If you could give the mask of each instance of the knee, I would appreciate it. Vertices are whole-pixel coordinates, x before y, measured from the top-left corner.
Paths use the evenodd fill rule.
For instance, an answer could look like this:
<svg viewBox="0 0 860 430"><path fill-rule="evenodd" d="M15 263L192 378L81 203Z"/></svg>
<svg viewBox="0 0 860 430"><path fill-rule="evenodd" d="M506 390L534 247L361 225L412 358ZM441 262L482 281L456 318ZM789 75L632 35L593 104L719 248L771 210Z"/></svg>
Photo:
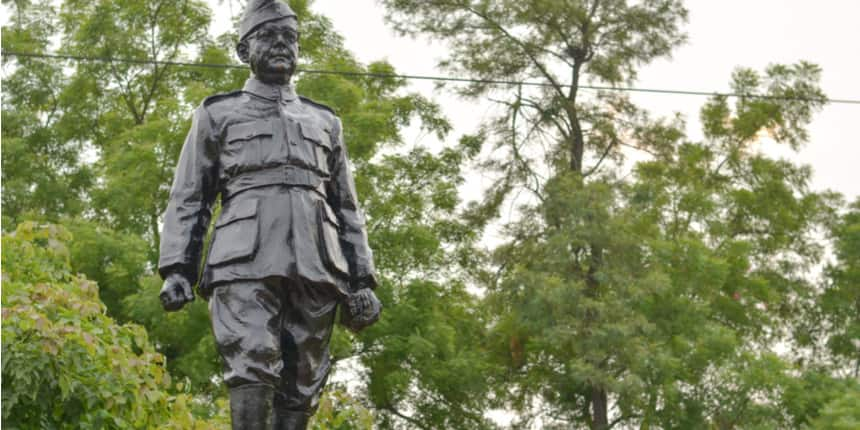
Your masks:
<svg viewBox="0 0 860 430"><path fill-rule="evenodd" d="M230 357L225 357L225 370L224 377L226 385L231 388L251 384L263 384L275 387L280 386L283 364L278 347L264 343L255 343L249 345L240 352Z"/></svg>

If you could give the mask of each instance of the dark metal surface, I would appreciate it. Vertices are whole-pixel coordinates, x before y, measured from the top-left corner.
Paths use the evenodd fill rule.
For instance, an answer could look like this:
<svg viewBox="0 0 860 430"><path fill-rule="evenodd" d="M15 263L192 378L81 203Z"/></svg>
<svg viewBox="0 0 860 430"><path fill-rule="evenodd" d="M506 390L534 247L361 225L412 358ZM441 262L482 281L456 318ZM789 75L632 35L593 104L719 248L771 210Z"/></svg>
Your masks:
<svg viewBox="0 0 860 430"><path fill-rule="evenodd" d="M192 273L199 263L202 242L216 195L221 194L223 206L206 263L200 290L205 297L215 285L232 281L278 276L300 281L335 285L345 295L349 293L349 280L374 277L372 258L342 136L340 120L328 109L307 99L297 97L289 85L267 84L252 76L241 91L209 98L198 108L178 165L163 228L159 269L164 275L175 272Z"/></svg>
<svg viewBox="0 0 860 430"><path fill-rule="evenodd" d="M337 299L331 291L314 285L283 282L278 278L271 278L264 281L235 282L215 288L209 306L215 340L224 362L224 382L230 388L248 385L263 384L273 387L281 394L279 404L284 409L298 411L312 411L316 409L320 392L327 379L330 368L328 344L335 318Z"/></svg>
<svg viewBox="0 0 860 430"><path fill-rule="evenodd" d="M178 162L163 225L158 269L165 281L160 296L165 310L176 311L195 298L190 286L199 281L201 295L208 299L215 339L224 362L224 381L230 387L233 428L268 428L273 421L277 428L303 429L316 406L330 368L328 345L338 304L344 302L345 324L357 331L378 320L381 307L372 290L377 285L372 253L368 243L364 216L360 209L339 118L331 108L297 95L289 81L295 72L298 49L297 19L291 8L278 0L250 0L240 26L239 56L254 72L242 90L208 97L196 110ZM218 196L223 207L215 224L212 242L199 280L203 243ZM255 400L268 389L265 401ZM267 414L258 420L253 414Z"/></svg>

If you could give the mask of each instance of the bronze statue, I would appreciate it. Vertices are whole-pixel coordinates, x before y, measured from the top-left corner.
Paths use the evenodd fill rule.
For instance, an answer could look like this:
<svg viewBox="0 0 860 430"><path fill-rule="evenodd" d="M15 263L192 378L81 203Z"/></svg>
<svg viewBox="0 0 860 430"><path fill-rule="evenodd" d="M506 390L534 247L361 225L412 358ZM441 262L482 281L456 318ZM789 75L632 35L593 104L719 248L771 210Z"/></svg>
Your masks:
<svg viewBox="0 0 860 430"><path fill-rule="evenodd" d="M177 166L161 237L159 272L165 280L160 296L165 310L175 312L194 299L192 285L197 284L203 243L215 199L220 195L222 208L199 282L199 294L208 300L213 332L224 363L224 380L229 389L233 429L304 429L316 406L330 369L328 345L338 304L344 305L342 322L355 331L375 322L382 307L372 291L376 284L372 252L368 245L365 220L359 207L340 122L333 109L296 94L290 81L296 69L298 50L298 19L289 6L278 0L251 0L241 23L237 54L254 72L242 90L208 97L197 109Z"/></svg>

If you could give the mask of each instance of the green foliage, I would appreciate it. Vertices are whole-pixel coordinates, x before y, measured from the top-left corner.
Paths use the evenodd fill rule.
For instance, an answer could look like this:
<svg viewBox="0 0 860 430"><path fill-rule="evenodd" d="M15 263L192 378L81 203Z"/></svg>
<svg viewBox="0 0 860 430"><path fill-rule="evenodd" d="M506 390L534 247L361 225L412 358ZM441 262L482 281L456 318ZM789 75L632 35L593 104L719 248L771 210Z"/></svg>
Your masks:
<svg viewBox="0 0 860 430"><path fill-rule="evenodd" d="M368 430L373 429L374 422L372 413L347 393L343 390L337 387L328 387L325 395L320 401L319 409L312 419L309 428L315 430Z"/></svg>
<svg viewBox="0 0 860 430"><path fill-rule="evenodd" d="M853 373L856 378L860 367L860 200L856 200L851 206L849 210L834 227L832 233L835 239L836 263L830 266L827 271L829 281L819 302L819 315L824 328L816 330L818 335L826 339L826 347L840 363L854 368Z"/></svg>
<svg viewBox="0 0 860 430"><path fill-rule="evenodd" d="M212 376L220 376L221 362L217 352L211 330L206 303L198 298L182 312L165 313L158 297L162 282L158 275L148 275L140 280L136 291L124 297L121 304L120 311L125 317L146 327L150 336L167 359L167 367L172 375L185 380L192 392L223 395L226 393L217 381L213 381Z"/></svg>
<svg viewBox="0 0 860 430"><path fill-rule="evenodd" d="M439 65L458 75L479 80L467 85L458 85L456 91L475 100L490 94L501 105L503 113L486 124L480 134L495 150L481 165L494 174L495 181L483 201L471 208L469 218L479 227L498 215L499 205L516 192L526 190L533 198L542 199L546 182L552 171L570 169L587 176L599 171L605 160L620 161L624 158L622 148L632 146L654 151L661 132L674 132L672 125L652 120L620 93L600 93L594 98L581 97L578 90L582 78L616 84L635 80L637 67L670 54L671 50L686 39L679 25L686 20L687 12L680 0L657 0L631 3L625 0L513 1L434 1L392 0L382 2L386 8L388 21L401 33L410 35L421 34L444 40L451 49ZM488 83L492 81L536 80L546 84L540 88ZM586 161L594 164L586 169Z"/></svg>
<svg viewBox="0 0 860 430"><path fill-rule="evenodd" d="M827 404L821 412L821 416L811 423L810 428L818 430L846 430L860 428L860 410L857 406L860 402L860 389L855 385L852 389L846 390L844 394L840 397Z"/></svg>
<svg viewBox="0 0 860 430"><path fill-rule="evenodd" d="M547 86L537 89L477 82L460 91L471 98L492 94L504 109L473 141L494 145L492 155L481 164L497 176L482 202L470 207L468 219L477 227L496 216L503 202L523 203L518 218L504 227L508 242L494 249L491 268L480 278L488 293L480 305L490 311L490 343L495 363L510 369L509 378L495 388L495 396L521 413L518 424L603 429L618 426L673 428L786 428L808 424L826 403L838 397L840 380L832 371L809 368L768 351L773 345L790 344L798 355L803 345L817 345L825 338L833 353L856 358L855 305L851 291L851 217L834 230L839 260L829 271L831 282L821 296L807 273L823 261L822 231L833 225L838 196L809 191L810 168L763 155L758 147L764 138L797 149L809 139L805 127L822 104L819 67L806 63L770 66L762 73L740 68L731 78L734 92L768 97L712 98L702 110L704 142L688 142L680 119L652 119L622 95L599 92L591 98L578 95L581 78L613 84L635 80L637 67L665 55L685 39L678 25L687 18L681 1L607 1L465 2L385 0L389 20L400 32L442 38L451 49L440 65L468 77L486 80L540 79ZM649 157L633 166L632 175L620 177L626 148L644 151ZM528 191L531 199L510 200L516 190ZM793 337L803 327L807 341Z"/></svg>
<svg viewBox="0 0 860 430"><path fill-rule="evenodd" d="M3 404L2 412L4 427L11 428L103 429L192 428L187 396L169 395L170 378L163 366L165 360L152 346L143 327L133 324L120 325L105 314L105 307L98 299L97 285L84 277L72 274L67 245L72 238L62 227L24 222L14 232L3 236L3 358L2 362Z"/></svg>
<svg viewBox="0 0 860 430"><path fill-rule="evenodd" d="M126 296L137 292L141 279L146 272L147 251L148 246L140 236L116 231L94 222L79 218L62 220L61 225L67 229L73 239L68 242L70 262L73 272L86 274L87 278L100 285L99 297L106 306L109 315L121 321L129 320L121 310L121 301Z"/></svg>
<svg viewBox="0 0 860 430"><path fill-rule="evenodd" d="M777 127L776 122L808 109L778 103L755 102L760 108L750 109L743 101L733 111L718 97L703 109L704 124L732 124L722 129L711 127L706 141L676 143L678 133L663 133L666 142L651 142L662 149L649 160L637 163L632 180L620 181L609 174L586 182L577 174L558 174L547 182L541 204L526 210L523 220L508 226L512 241L496 250L495 259L503 269L487 297L500 318L495 330L499 345L511 345L502 357L507 365L522 369L512 404L523 409L535 395L552 405L551 416L561 423L591 423L589 404L595 386L606 390L618 410L617 421L664 428L732 427L742 424L755 428L789 427L786 417L796 412L782 404L785 387L793 385L795 367L767 350L767 345L791 341L790 330L808 305L813 286L805 277L806 270L821 261L822 249L816 232L831 222L834 195L809 191L810 169L765 156L753 148L761 131ZM811 95L818 91L801 64L795 74L767 75L775 80L768 88L807 88ZM775 141L795 146L800 132L773 132ZM766 92L764 87L750 87L748 91Z"/></svg>
<svg viewBox="0 0 860 430"><path fill-rule="evenodd" d="M59 215L78 215L86 208L79 199L85 190L93 185L93 171L80 159L86 145L81 142L68 139L62 114L67 98L62 91L71 81L56 64L32 59L18 59L18 67L7 73L5 57L2 102L2 139L3 221L4 229L12 228L24 217L56 220ZM14 2L9 24L2 28L2 50L47 53L51 39L57 30L58 20L50 0L29 2ZM11 7L13 2L4 0L3 7Z"/></svg>
<svg viewBox="0 0 860 430"><path fill-rule="evenodd" d="M457 210L459 199L456 188L462 181L461 167L469 158L466 152L457 147L442 150L435 154L420 148L399 154L386 155L359 170L359 186L370 221L370 240L374 247L377 267L383 279L377 293L384 304L384 317L360 336L361 361L368 369L368 393L370 402L379 412L378 428L486 428L491 426L483 415L491 388L486 379L495 369L487 357L488 352L482 345L485 329L485 316L477 299L466 290L463 279L478 264L473 245L479 233L465 224Z"/></svg>

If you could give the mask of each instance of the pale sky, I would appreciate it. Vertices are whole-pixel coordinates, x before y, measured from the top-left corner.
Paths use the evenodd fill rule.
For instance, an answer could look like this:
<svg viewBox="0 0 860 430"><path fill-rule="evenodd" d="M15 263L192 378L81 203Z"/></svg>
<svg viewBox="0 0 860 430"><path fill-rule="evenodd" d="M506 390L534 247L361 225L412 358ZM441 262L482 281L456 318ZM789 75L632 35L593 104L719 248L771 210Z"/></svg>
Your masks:
<svg viewBox="0 0 860 430"><path fill-rule="evenodd" d="M828 97L860 100L860 49L857 44L860 39L860 0L823 0L814 2L807 0L688 0L690 16L685 28L689 37L688 43L675 51L672 58L658 61L641 69L637 87L682 90L727 91L730 74L738 65L761 70L771 63L792 63L803 59L823 67L822 86ZM331 19L336 30L344 36L347 47L363 62L386 59L393 64L399 73L419 75L446 75L434 66L444 54L444 45L396 36L384 22L382 9L375 0L316 0L314 8ZM860 194L860 105L829 104L819 113L810 127L811 140L797 155L781 150L777 154L811 165L815 173L813 187L834 189L852 199ZM414 80L410 88L438 101L456 126L454 137L474 131L489 109L489 103L464 102L443 91L435 92L432 83ZM689 137L699 139L698 111L707 98L698 96L635 94L633 100L656 115L670 115L678 111L687 117ZM429 144L429 137L420 143Z"/></svg>

